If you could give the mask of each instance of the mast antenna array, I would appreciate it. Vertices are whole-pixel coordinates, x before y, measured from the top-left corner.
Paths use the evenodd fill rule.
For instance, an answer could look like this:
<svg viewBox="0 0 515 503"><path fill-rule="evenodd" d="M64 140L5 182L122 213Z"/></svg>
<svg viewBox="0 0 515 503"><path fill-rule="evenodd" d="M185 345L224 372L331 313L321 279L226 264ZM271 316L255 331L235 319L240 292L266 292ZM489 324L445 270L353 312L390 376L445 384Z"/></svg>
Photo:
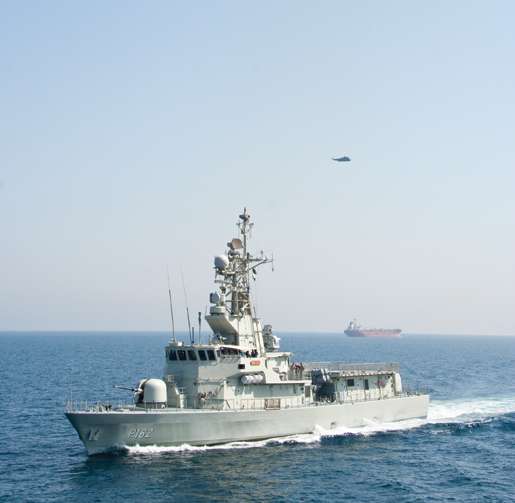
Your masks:
<svg viewBox="0 0 515 503"><path fill-rule="evenodd" d="M259 266L273 262L263 253L255 258L248 250L248 243L253 225L249 212L244 208L243 213L239 215L238 227L240 236L227 243L228 250L227 254L215 257L215 282L220 284L221 297L214 302L228 303L230 312L234 316L240 318L245 314L251 314L253 309L250 293L251 285L251 280L255 278Z"/></svg>

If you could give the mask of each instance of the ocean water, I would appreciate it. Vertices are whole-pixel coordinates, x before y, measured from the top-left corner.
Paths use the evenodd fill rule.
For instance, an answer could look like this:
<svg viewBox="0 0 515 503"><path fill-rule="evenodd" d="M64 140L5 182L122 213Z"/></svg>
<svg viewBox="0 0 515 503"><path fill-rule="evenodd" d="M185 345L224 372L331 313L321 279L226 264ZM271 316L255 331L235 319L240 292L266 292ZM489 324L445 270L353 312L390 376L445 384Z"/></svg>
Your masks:
<svg viewBox="0 0 515 503"><path fill-rule="evenodd" d="M282 334L282 349L295 351L297 361L400 361L404 385L429 390L432 398L428 419L391 424L370 424L363 428L326 431L318 429L311 434L257 442L243 442L214 447L132 448L122 452L88 457L75 432L62 413L64 401L69 397L93 400L126 399L129 395L111 388L113 384L134 385L140 377L162 376L163 348L169 336L163 333L58 333L18 334L4 333L0 335L0 502L111 502L230 501L489 502L515 502L515 337L424 336L408 335L398 339L353 339L331 334Z"/></svg>

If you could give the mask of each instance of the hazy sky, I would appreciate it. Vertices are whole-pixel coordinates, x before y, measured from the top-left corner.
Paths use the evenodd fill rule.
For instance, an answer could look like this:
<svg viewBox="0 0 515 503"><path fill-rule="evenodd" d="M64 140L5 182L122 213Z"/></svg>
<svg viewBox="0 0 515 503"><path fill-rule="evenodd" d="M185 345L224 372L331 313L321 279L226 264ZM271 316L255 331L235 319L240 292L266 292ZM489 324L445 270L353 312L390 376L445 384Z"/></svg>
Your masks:
<svg viewBox="0 0 515 503"><path fill-rule="evenodd" d="M246 204L255 220L253 247L275 253L275 272L265 268L259 275L257 305L259 314L278 330L342 330L353 316L365 324L428 333L515 334L515 2L299 2L57 2L12 2L2 2L0 20L0 330L65 329L165 330L169 327L166 270L170 266L179 328L186 327L180 271L184 271L191 311L204 311L213 282L212 259L236 233L237 215ZM351 155L352 163L337 164L331 156Z"/></svg>

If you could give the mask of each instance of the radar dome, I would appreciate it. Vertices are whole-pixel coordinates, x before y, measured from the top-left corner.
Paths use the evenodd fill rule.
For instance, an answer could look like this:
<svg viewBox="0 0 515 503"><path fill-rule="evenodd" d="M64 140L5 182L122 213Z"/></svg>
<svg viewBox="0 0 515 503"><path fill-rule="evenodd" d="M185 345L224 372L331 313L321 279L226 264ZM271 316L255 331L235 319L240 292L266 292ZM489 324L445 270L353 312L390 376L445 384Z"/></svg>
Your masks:
<svg viewBox="0 0 515 503"><path fill-rule="evenodd" d="M227 256L225 255L217 255L219 256L215 256L214 261L215 268L219 269L220 270L224 270L229 264L229 260Z"/></svg>

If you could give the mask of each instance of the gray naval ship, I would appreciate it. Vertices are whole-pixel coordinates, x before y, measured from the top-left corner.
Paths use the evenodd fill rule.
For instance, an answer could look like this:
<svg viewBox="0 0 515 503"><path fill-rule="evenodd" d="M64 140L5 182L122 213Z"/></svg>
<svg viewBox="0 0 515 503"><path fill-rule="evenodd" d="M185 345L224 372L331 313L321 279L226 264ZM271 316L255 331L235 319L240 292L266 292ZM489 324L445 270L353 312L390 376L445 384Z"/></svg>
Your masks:
<svg viewBox="0 0 515 503"><path fill-rule="evenodd" d="M254 257L248 250L249 235L252 225L247 209L239 216L239 237L229 241L225 254L214 257L216 292L210 294L210 309L205 318L212 331L208 342L187 344L176 339L173 330L171 339L165 348L164 377L142 379L133 390L133 404L116 406L108 403L89 404L68 401L65 413L90 454L136 445L178 446L183 444L208 445L255 440L313 432L318 428L357 427L368 424L427 417L429 395L403 390L398 364L386 363L357 364L330 362L295 363L290 352L280 351L278 337L273 334L271 325L262 325L251 300L251 283L255 278L257 268L272 261L263 254Z"/></svg>

